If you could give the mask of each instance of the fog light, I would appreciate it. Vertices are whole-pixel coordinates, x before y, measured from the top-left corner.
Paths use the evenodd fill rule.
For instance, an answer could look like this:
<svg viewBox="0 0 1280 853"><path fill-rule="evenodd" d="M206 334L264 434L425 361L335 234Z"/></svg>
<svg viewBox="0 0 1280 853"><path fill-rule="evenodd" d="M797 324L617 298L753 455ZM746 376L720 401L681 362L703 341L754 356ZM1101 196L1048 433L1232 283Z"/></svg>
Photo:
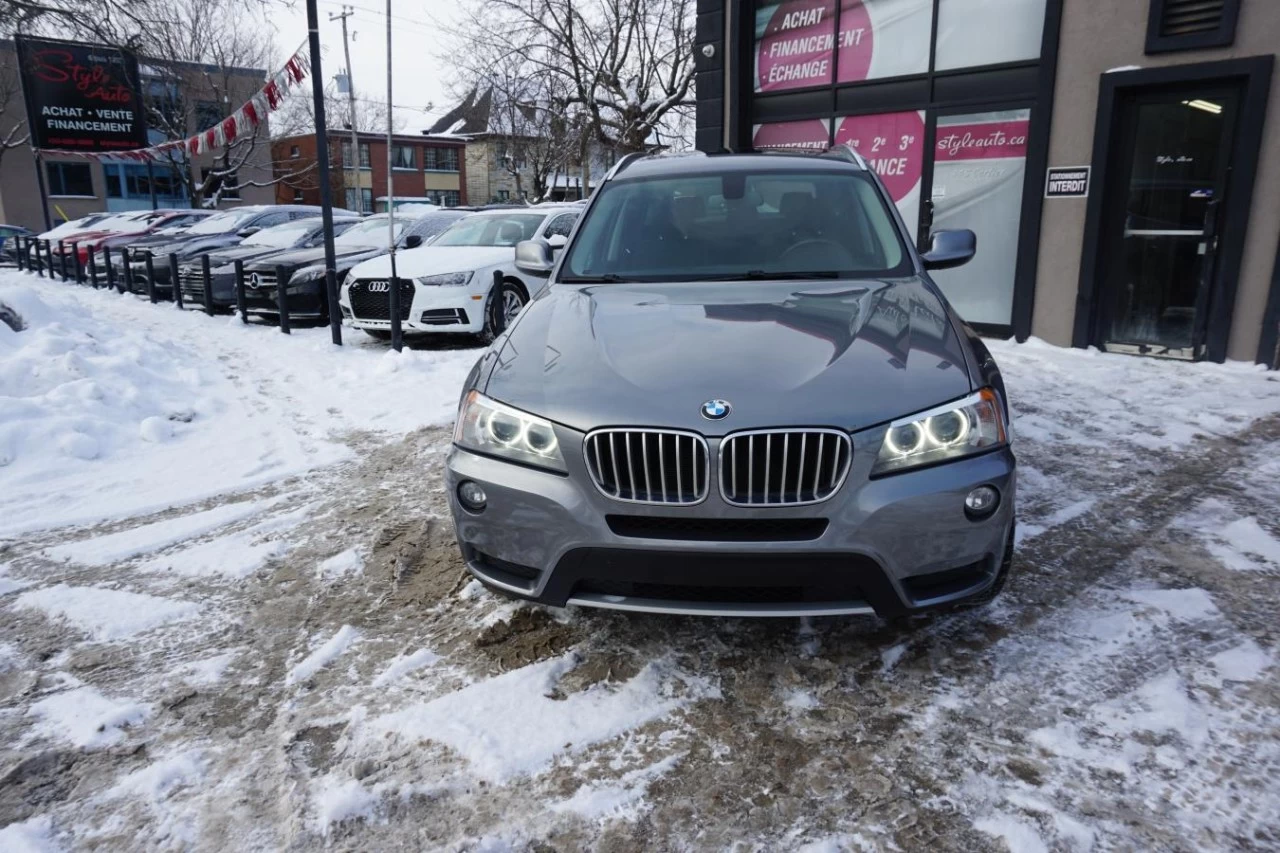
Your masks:
<svg viewBox="0 0 1280 853"><path fill-rule="evenodd" d="M988 516L995 511L999 503L999 492L993 487L984 485L975 488L967 494L964 502L966 514L973 518L982 518Z"/></svg>
<svg viewBox="0 0 1280 853"><path fill-rule="evenodd" d="M473 512L480 512L486 507L487 497L480 484L468 480L461 483L458 487L458 498L465 508Z"/></svg>

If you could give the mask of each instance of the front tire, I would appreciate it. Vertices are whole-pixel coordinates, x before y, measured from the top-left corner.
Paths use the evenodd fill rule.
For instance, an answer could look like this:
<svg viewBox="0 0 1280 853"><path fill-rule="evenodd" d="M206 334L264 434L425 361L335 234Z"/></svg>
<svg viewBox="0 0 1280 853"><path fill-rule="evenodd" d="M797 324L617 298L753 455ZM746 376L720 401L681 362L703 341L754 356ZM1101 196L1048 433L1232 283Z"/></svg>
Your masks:
<svg viewBox="0 0 1280 853"><path fill-rule="evenodd" d="M486 303L484 328L481 333L481 340L487 344L492 343L514 320L527 303L528 299L523 290L517 283L504 280L501 285L494 287L490 292Z"/></svg>

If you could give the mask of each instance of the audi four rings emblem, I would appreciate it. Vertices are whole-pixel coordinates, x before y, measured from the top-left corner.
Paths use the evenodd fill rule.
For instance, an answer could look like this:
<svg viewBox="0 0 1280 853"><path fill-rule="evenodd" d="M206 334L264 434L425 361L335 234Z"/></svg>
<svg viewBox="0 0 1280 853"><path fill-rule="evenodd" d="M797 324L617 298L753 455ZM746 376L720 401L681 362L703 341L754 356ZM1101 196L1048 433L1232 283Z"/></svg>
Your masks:
<svg viewBox="0 0 1280 853"><path fill-rule="evenodd" d="M367 290L370 292L389 292L389 282L385 280L376 280L367 282Z"/></svg>
<svg viewBox="0 0 1280 853"><path fill-rule="evenodd" d="M260 279L258 273L252 273L249 278L249 286L253 289L258 289L260 286Z"/></svg>

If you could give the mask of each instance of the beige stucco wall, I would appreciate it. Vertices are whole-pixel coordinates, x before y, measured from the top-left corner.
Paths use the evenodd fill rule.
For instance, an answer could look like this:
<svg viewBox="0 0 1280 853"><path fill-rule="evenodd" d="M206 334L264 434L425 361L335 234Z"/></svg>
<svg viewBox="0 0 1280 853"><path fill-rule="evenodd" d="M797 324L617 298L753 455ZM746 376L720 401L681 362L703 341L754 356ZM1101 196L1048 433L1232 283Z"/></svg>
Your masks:
<svg viewBox="0 0 1280 853"><path fill-rule="evenodd" d="M1135 65L1145 68L1272 54L1280 50L1280 3L1275 0L1243 0L1235 43L1232 47L1145 56L1144 51L1149 3L1132 0L1117 2L1068 2L1064 3L1049 157L1049 166L1071 166L1091 163L1100 76L1109 69ZM1280 222L1280 125L1280 81L1273 77L1227 357L1251 362L1256 356L1261 323L1275 263ZM1085 199L1045 199L1032 333L1056 344L1070 345L1076 308L1086 203ZM1103 188L1093 185L1089 192L1100 192Z"/></svg>
<svg viewBox="0 0 1280 853"><path fill-rule="evenodd" d="M429 190L461 190L459 172L446 172L426 171L424 175L424 189Z"/></svg>

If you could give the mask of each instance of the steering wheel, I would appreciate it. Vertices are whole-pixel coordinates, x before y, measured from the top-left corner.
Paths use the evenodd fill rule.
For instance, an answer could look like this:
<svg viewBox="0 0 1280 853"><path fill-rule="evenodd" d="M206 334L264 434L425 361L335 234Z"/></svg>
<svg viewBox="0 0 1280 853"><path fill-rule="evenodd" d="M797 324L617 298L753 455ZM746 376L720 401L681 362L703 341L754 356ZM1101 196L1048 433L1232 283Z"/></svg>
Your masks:
<svg viewBox="0 0 1280 853"><path fill-rule="evenodd" d="M839 243L830 239L818 238L812 238L803 240L792 245L782 252L780 259L785 259L799 250L815 247L822 247L828 250L833 250L843 257L848 259L848 251Z"/></svg>

